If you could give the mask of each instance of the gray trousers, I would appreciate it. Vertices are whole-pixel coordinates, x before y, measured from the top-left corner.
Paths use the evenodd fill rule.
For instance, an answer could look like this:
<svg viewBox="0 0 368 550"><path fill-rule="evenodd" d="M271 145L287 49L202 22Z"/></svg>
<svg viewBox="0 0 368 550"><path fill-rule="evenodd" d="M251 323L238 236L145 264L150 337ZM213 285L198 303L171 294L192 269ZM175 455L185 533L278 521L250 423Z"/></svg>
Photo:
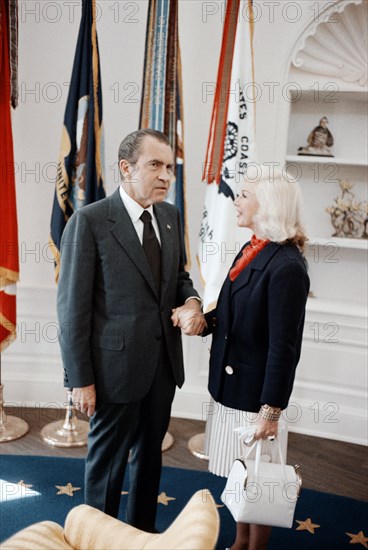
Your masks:
<svg viewBox="0 0 368 550"><path fill-rule="evenodd" d="M155 525L157 502L162 464L161 449L162 442L168 427L175 390L175 383L165 346L163 342L155 377L149 391L142 400L133 403L121 404L98 403L95 413L91 419L85 470L85 503L99 509L114 517L118 516L123 482L130 450L132 455L129 464L129 495L122 497L127 499L127 508L126 519L127 523L145 531L155 532Z"/></svg>

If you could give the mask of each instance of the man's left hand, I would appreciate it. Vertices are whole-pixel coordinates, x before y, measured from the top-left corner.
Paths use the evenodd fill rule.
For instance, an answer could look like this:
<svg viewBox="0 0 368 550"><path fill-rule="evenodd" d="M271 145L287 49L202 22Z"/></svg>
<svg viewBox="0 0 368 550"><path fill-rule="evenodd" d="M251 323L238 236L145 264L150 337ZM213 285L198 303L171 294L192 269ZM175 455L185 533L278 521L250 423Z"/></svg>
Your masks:
<svg viewBox="0 0 368 550"><path fill-rule="evenodd" d="M72 397L75 408L86 414L90 417L94 414L95 410L96 400L96 392L94 384L84 387L76 388L74 387L72 391Z"/></svg>

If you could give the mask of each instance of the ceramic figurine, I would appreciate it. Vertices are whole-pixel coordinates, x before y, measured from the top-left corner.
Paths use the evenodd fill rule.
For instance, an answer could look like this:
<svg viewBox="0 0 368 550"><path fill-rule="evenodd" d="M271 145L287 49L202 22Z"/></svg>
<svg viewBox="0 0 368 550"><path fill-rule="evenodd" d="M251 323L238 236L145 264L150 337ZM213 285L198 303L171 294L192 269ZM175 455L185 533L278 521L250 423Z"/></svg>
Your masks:
<svg viewBox="0 0 368 550"><path fill-rule="evenodd" d="M319 125L312 130L309 135L307 140L308 144L306 147L300 147L298 150L298 155L306 155L325 156L332 157L334 156L330 149L334 142L333 137L331 133L327 127L328 123L328 119L325 116L319 120Z"/></svg>

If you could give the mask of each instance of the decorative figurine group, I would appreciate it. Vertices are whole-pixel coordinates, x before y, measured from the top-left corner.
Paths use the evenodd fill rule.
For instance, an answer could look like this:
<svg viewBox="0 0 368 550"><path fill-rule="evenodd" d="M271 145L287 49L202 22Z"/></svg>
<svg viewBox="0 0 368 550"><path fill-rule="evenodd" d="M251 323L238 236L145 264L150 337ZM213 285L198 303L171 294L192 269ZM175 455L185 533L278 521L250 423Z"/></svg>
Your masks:
<svg viewBox="0 0 368 550"><path fill-rule="evenodd" d="M350 182L340 179L339 184L341 191L339 196L335 198L332 206L325 208L331 217L331 222L335 230L333 237L368 238L368 202L358 202L355 198L354 194L351 190L353 186ZM320 120L318 125L311 131L307 140L308 146L298 148L298 155L328 157L334 156L330 148L333 146L334 140L332 135L327 127L328 123L327 117L323 116Z"/></svg>
<svg viewBox="0 0 368 550"><path fill-rule="evenodd" d="M339 197L335 198L332 206L325 208L331 217L331 222L335 230L334 237L368 238L368 202L357 202L354 195L351 190L353 186L349 181L340 180L339 183L341 191Z"/></svg>

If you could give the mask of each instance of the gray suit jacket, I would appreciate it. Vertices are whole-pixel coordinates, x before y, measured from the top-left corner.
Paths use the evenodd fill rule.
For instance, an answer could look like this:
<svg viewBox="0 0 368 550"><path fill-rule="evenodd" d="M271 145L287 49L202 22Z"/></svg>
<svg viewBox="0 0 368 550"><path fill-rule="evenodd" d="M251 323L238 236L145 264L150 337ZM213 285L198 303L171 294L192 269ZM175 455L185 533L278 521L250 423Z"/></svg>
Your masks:
<svg viewBox="0 0 368 550"><path fill-rule="evenodd" d="M61 246L61 266L58 289L57 306L60 331L60 343L65 373L65 386L80 387L95 384L99 403L125 403L140 400L147 392L153 380L163 339L165 340L176 383L180 387L184 381L184 375L180 329L173 327L170 317L172 308L182 305L189 296L197 296L183 262L183 248L179 212L174 206L163 202L153 205L160 231L162 254L162 278L160 299L156 291L153 276L135 229L117 190L113 195L83 208L73 214L64 231Z"/></svg>

